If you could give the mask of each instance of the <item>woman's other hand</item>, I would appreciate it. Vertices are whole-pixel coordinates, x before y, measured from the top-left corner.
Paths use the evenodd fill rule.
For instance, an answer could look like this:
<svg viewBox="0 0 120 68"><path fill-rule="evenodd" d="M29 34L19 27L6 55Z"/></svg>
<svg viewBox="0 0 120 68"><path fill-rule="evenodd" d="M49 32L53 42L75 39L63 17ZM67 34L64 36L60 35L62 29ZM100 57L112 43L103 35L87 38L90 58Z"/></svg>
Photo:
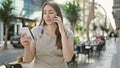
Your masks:
<svg viewBox="0 0 120 68"><path fill-rule="evenodd" d="M58 26L60 33L63 33L64 29L65 31L63 23L60 17L58 16L56 16L56 18Z"/></svg>

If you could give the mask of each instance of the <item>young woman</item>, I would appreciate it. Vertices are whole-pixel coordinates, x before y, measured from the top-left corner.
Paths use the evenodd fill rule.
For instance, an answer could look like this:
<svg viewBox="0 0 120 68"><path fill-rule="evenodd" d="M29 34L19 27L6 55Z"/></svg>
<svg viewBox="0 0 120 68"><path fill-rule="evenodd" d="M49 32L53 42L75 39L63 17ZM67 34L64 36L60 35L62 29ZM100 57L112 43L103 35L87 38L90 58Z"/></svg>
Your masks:
<svg viewBox="0 0 120 68"><path fill-rule="evenodd" d="M34 61L33 68L68 68L66 62L69 62L71 59L74 53L73 52L73 35L72 31L69 30L64 28L63 23L63 19L60 8L56 3L52 2L47 2L45 3L44 3L42 11L42 16L41 20L40 25L35 27L31 30L35 39L34 38L34 42L29 42L31 39L31 37L26 35L25 33L21 34L21 42L24 47L24 57L26 62L29 63L34 59L35 59Z"/></svg>

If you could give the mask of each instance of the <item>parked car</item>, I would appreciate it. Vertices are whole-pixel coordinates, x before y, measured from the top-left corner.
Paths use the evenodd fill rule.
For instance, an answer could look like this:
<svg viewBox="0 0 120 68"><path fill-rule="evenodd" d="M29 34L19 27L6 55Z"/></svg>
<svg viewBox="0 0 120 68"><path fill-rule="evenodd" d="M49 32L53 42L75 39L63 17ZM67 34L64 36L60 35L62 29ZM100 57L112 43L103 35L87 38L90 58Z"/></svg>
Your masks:
<svg viewBox="0 0 120 68"><path fill-rule="evenodd" d="M13 35L10 40L12 45L14 46L12 47L19 48L23 48L23 47L20 42L20 35Z"/></svg>

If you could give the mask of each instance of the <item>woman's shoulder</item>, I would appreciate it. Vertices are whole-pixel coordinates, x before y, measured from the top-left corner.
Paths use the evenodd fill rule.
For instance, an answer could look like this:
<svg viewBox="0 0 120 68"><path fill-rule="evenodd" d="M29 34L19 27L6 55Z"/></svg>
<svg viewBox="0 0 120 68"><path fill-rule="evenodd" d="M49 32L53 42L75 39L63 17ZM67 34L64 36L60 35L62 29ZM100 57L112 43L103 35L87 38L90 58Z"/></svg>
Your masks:
<svg viewBox="0 0 120 68"><path fill-rule="evenodd" d="M31 29L32 33L36 40L38 37L39 37L43 28L43 26L36 26Z"/></svg>
<svg viewBox="0 0 120 68"><path fill-rule="evenodd" d="M43 26L36 26L31 29L33 31L41 31L43 28Z"/></svg>
<svg viewBox="0 0 120 68"><path fill-rule="evenodd" d="M72 30L71 30L68 28L65 29L68 37L73 36L73 34Z"/></svg>

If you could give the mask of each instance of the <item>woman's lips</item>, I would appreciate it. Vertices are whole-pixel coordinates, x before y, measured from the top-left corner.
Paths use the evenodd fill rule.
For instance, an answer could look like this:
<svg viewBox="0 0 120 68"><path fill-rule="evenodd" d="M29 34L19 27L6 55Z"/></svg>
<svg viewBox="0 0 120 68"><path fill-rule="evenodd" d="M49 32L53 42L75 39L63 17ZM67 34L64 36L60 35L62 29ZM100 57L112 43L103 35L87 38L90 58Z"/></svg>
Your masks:
<svg viewBox="0 0 120 68"><path fill-rule="evenodd" d="M49 22L52 20L50 19L45 20L48 22Z"/></svg>

